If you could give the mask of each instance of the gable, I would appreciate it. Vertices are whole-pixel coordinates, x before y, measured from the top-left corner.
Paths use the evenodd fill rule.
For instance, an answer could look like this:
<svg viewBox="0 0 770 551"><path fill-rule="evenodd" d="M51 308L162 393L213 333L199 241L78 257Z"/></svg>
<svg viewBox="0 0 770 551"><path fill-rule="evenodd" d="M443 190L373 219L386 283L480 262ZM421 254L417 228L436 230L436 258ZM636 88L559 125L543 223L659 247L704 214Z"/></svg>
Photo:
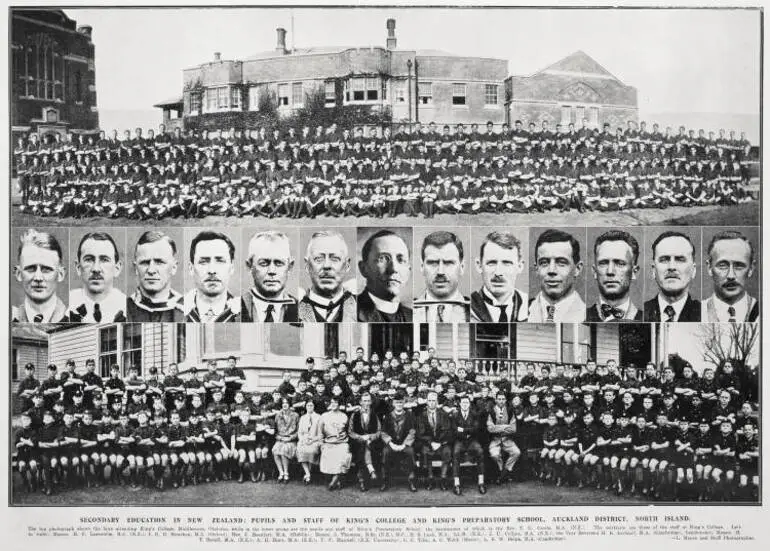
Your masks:
<svg viewBox="0 0 770 551"><path fill-rule="evenodd" d="M583 81L579 81L571 84L559 91L556 96L558 100L567 101L572 101L592 103L601 103L602 97L596 90Z"/></svg>

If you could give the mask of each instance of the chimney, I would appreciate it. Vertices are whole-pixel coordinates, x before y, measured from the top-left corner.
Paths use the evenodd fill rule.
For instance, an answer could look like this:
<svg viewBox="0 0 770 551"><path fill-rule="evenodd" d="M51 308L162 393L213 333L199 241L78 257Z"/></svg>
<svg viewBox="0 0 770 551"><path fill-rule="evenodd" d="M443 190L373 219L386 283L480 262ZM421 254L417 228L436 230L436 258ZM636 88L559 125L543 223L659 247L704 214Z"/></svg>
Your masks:
<svg viewBox="0 0 770 551"><path fill-rule="evenodd" d="M221 53L219 52L215 52L214 54L214 58L215 62L220 62L221 60Z"/></svg>
<svg viewBox="0 0 770 551"><path fill-rule="evenodd" d="M277 42L276 51L282 55L287 53L286 44L286 30L280 27L276 29L277 33Z"/></svg>
<svg viewBox="0 0 770 551"><path fill-rule="evenodd" d="M386 26L388 32L386 46L388 50L393 50L397 48L397 40L395 34L396 20L391 18L392 19L387 19Z"/></svg>
<svg viewBox="0 0 770 551"><path fill-rule="evenodd" d="M83 26L78 26L77 31L79 33L91 39L92 35L92 26L88 25L81 25Z"/></svg>

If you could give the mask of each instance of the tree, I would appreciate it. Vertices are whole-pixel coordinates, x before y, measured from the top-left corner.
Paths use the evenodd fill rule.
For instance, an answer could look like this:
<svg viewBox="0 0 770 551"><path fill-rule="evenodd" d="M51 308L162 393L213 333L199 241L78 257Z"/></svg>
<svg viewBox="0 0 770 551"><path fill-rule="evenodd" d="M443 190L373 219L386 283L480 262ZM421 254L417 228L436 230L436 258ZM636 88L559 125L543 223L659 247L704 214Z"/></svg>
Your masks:
<svg viewBox="0 0 770 551"><path fill-rule="evenodd" d="M754 348L759 337L760 331L757 323L736 323L724 324L715 323L701 325L699 337L703 346L703 359L712 364L719 370L725 361L731 361L739 372L743 372L748 358L755 352Z"/></svg>

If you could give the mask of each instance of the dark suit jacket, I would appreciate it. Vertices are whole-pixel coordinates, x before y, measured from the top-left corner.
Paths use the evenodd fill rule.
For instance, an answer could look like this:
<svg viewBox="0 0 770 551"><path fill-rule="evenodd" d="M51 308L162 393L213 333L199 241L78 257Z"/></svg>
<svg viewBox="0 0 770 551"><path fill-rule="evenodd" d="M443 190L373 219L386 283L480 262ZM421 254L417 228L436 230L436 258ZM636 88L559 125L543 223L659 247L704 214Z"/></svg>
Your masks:
<svg viewBox="0 0 770 551"><path fill-rule="evenodd" d="M410 411L405 411L403 423L398 431L392 412L386 415L383 419L382 426L383 440L399 445L403 443L407 445L412 445L416 436L417 425L415 417Z"/></svg>
<svg viewBox="0 0 770 551"><path fill-rule="evenodd" d="M479 440L481 435L481 419L480 415L472 411L469 411L467 418L463 420L462 413L458 410L454 416L455 430L455 440L460 441ZM464 428L462 432L456 430L460 427Z"/></svg>
<svg viewBox="0 0 770 551"><path fill-rule="evenodd" d="M241 298L241 321L245 323L248 322L254 322L252 314L253 301L250 292L245 292ZM299 321L299 315L298 304L295 298L295 302L285 305L282 322L295 322ZM290 294L290 298L294 298Z"/></svg>
<svg viewBox="0 0 770 551"><path fill-rule="evenodd" d="M431 442L438 442L444 444L451 444L454 440L454 424L452 416L441 408L437 408L436 415L436 422L433 428L430 425L427 409L421 413L418 419L418 425L417 430L418 438L424 446L429 446Z"/></svg>
<svg viewBox="0 0 770 551"><path fill-rule="evenodd" d="M586 322L604 322L600 315L599 310L599 303L596 303L586 309ZM607 320L607 322L620 322L643 321L643 315L642 311L637 309L635 314L633 318L613 319Z"/></svg>
<svg viewBox="0 0 770 551"><path fill-rule="evenodd" d="M694 299L689 295L680 314L678 322L701 322L701 306L700 301ZM644 303L644 322L658 322L662 321L662 316L658 306L657 295Z"/></svg>
<svg viewBox="0 0 770 551"><path fill-rule="evenodd" d="M374 303L365 289L357 298L358 322L412 322L412 309L400 304L395 314L389 315L378 311Z"/></svg>
<svg viewBox="0 0 770 551"><path fill-rule="evenodd" d="M495 322L498 320L492 318L487 307L482 294L482 290L474 291L471 295L471 302L470 306L473 320L478 320L481 322ZM518 290L514 290L513 309L512 317L515 318L508 321L512 322L518 321L517 318L523 305L523 299ZM526 308L524 305L525 315L526 319Z"/></svg>

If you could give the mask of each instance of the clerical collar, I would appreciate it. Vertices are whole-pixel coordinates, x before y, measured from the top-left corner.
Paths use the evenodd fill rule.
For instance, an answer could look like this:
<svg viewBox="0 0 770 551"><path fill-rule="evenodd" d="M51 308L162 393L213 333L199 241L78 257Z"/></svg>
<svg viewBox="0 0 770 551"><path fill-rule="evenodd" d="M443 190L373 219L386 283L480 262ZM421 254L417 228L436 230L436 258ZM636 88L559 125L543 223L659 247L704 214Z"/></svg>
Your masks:
<svg viewBox="0 0 770 551"><path fill-rule="evenodd" d="M367 293L374 304L377 310L386 314L395 314L398 310L400 303L397 298L390 301L383 300L375 296L368 290Z"/></svg>

